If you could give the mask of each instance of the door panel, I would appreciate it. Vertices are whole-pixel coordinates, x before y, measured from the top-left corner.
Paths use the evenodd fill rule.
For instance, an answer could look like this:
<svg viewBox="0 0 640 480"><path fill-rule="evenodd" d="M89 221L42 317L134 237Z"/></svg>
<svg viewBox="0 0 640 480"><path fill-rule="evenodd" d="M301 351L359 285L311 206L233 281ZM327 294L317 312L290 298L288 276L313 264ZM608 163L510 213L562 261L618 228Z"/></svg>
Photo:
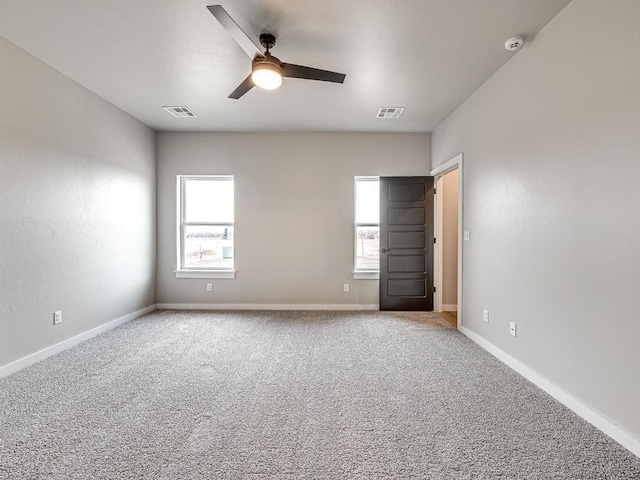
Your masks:
<svg viewBox="0 0 640 480"><path fill-rule="evenodd" d="M426 286L425 279L417 279L413 280L401 279L388 279L388 295L394 297L416 297L421 298L424 294Z"/></svg>
<svg viewBox="0 0 640 480"><path fill-rule="evenodd" d="M388 200L393 202L400 201L406 201L425 200L424 184L420 182L418 183L396 184L390 184L388 190Z"/></svg>
<svg viewBox="0 0 640 480"><path fill-rule="evenodd" d="M422 255L387 255L387 271L390 273L413 272L417 273L424 272L426 268L425 263L425 257Z"/></svg>
<svg viewBox="0 0 640 480"><path fill-rule="evenodd" d="M433 177L380 177L380 310L407 310L426 311L433 310L433 230L434 184Z"/></svg>
<svg viewBox="0 0 640 480"><path fill-rule="evenodd" d="M388 208L388 225L421 225L425 223L425 208Z"/></svg>
<svg viewBox="0 0 640 480"><path fill-rule="evenodd" d="M408 248L424 249L426 245L426 238L424 232L388 232L387 239L387 249Z"/></svg>

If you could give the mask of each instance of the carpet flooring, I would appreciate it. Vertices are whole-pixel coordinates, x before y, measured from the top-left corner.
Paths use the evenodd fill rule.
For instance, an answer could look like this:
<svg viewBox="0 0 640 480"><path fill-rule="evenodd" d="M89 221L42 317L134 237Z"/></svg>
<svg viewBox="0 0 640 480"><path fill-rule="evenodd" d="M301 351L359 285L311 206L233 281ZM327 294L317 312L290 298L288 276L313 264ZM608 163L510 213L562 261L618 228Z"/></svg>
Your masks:
<svg viewBox="0 0 640 480"><path fill-rule="evenodd" d="M440 316L430 313L346 312L253 312L157 311L0 380L0 479L323 479L344 478L519 479L640 479L640 460L464 337Z"/></svg>

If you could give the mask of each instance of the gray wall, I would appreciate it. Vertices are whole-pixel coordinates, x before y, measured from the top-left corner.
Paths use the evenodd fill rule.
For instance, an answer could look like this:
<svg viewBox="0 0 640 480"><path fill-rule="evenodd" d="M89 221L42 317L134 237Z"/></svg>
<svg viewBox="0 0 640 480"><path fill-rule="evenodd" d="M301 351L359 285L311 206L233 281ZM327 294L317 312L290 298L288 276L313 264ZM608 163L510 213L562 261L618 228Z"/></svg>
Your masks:
<svg viewBox="0 0 640 480"><path fill-rule="evenodd" d="M423 175L428 172L430 161L430 134L273 133L158 133L158 303L173 303L370 305L378 303L378 281L352 279L354 175ZM234 174L236 182L236 242L235 246L237 278L232 280L176 279L176 178L177 174ZM343 283L351 283L351 292L343 293ZM213 292L206 292L205 284L213 281Z"/></svg>
<svg viewBox="0 0 640 480"><path fill-rule="evenodd" d="M153 131L4 39L0 36L0 57L3 61L0 82L0 207L0 366L155 303L155 135ZM63 324L53 327L54 310L63 310Z"/></svg>
<svg viewBox="0 0 640 480"><path fill-rule="evenodd" d="M471 242L464 245L464 325L640 439L640 354L640 124L640 64L638 60L640 4L637 0L575 0L469 99L462 104L433 134L433 166L438 166L460 152L464 152L464 228L471 231ZM518 322L518 338L509 337L508 321ZM490 310L490 323L482 323L483 307Z"/></svg>

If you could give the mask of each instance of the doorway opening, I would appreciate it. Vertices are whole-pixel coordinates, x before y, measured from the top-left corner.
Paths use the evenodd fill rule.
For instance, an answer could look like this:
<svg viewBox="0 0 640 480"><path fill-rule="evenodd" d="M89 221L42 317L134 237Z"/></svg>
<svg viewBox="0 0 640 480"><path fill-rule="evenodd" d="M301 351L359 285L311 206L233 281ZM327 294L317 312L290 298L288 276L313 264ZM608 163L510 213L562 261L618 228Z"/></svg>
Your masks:
<svg viewBox="0 0 640 480"><path fill-rule="evenodd" d="M463 198L462 153L430 172L435 177L436 185L434 224L437 239L434 254L434 282L436 286L436 290L434 298L435 310L442 313L445 318L457 326L461 326L463 322L462 311L462 274Z"/></svg>

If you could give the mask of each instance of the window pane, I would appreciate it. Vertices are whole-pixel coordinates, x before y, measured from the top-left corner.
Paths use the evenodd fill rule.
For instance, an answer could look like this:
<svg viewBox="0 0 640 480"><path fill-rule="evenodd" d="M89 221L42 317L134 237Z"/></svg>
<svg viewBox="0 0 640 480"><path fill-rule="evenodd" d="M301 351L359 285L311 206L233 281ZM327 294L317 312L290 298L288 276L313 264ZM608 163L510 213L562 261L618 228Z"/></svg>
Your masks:
<svg viewBox="0 0 640 480"><path fill-rule="evenodd" d="M379 224L379 180L356 180L356 223L368 223Z"/></svg>
<svg viewBox="0 0 640 480"><path fill-rule="evenodd" d="M185 195L185 222L198 222L233 223L234 219L234 183L232 179L189 179L184 181Z"/></svg>
<svg viewBox="0 0 640 480"><path fill-rule="evenodd" d="M379 227L360 227L356 227L356 269L379 269Z"/></svg>
<svg viewBox="0 0 640 480"><path fill-rule="evenodd" d="M214 268L227 268L232 269L234 265L233 232L233 226L185 226L185 262L184 267L191 268L195 267Z"/></svg>

